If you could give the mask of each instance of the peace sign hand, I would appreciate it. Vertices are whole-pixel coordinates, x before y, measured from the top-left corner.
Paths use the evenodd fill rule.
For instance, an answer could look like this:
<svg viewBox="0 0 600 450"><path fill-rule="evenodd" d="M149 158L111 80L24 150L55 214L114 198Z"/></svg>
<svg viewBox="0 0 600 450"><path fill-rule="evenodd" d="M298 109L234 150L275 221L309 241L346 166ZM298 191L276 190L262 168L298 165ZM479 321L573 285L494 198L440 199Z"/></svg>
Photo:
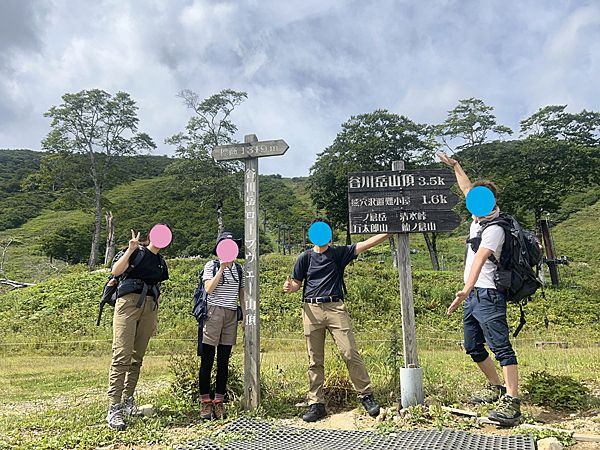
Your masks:
<svg viewBox="0 0 600 450"><path fill-rule="evenodd" d="M140 232L137 233L137 237L135 234L133 230L131 230L132 235L132 239L129 242L129 250L133 251L138 248L139 244L139 242Z"/></svg>

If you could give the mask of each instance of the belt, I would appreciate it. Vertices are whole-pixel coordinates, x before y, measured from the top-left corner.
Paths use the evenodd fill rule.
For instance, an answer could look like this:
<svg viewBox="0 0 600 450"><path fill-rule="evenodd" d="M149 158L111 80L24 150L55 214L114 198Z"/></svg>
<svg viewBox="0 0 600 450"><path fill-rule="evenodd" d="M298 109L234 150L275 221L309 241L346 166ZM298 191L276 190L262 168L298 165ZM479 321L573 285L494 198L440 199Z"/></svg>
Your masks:
<svg viewBox="0 0 600 450"><path fill-rule="evenodd" d="M339 296L335 295L336 296L330 296L311 298L305 298L305 303L309 303L314 304L322 303L337 302L343 300L343 298Z"/></svg>

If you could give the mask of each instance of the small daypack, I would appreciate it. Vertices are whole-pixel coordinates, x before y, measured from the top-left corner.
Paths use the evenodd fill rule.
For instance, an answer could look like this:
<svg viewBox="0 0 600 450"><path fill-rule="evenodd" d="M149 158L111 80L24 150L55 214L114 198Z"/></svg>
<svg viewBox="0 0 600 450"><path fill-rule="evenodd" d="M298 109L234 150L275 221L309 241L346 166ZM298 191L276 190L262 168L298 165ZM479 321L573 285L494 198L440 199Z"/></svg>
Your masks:
<svg viewBox="0 0 600 450"><path fill-rule="evenodd" d="M207 302L208 294L206 291L203 278L204 272L203 268L199 276L200 280L198 286L194 289L192 315L196 318L198 325L198 356L202 356L202 343L203 325L204 321L207 317L208 307ZM220 268L220 260L213 260L213 278ZM243 275L243 270L241 266L234 262L240 281ZM238 304L237 309L237 320L240 321L243 317L241 308Z"/></svg>
<svg viewBox="0 0 600 450"><path fill-rule="evenodd" d="M533 231L524 231L514 217L501 212L498 217L482 225L476 237L467 240L474 252L478 250L481 240L482 233L490 226L495 225L501 226L505 233L505 240L503 244L499 262L492 253L488 259L498 267L494 275L494 282L498 290L506 297L507 301L519 304L521 314L520 323L512 336L516 337L526 322L524 316L523 307L531 297L542 285L537 276L537 271L542 260L542 244Z"/></svg>
<svg viewBox="0 0 600 450"><path fill-rule="evenodd" d="M341 263L338 256L337 252L332 249L333 257L334 262L337 267L341 285L343 296L347 295L347 290L344 279L344 275L345 267L340 269ZM310 264L312 252L314 250L310 249L305 251L304 251L301 257L307 259L306 263L306 269L304 273L303 288L303 298L305 298L306 288L306 281Z"/></svg>
<svg viewBox="0 0 600 450"><path fill-rule="evenodd" d="M144 247L139 245L138 249L140 250L134 260L122 274L117 277L110 275L108 280L104 287L99 307L99 313L96 326L99 326L104 306L107 304L114 307L118 298L117 291L119 282L127 279L128 275L142 260L145 254ZM118 260L125 254L126 250L121 250L113 259L111 266L111 269Z"/></svg>

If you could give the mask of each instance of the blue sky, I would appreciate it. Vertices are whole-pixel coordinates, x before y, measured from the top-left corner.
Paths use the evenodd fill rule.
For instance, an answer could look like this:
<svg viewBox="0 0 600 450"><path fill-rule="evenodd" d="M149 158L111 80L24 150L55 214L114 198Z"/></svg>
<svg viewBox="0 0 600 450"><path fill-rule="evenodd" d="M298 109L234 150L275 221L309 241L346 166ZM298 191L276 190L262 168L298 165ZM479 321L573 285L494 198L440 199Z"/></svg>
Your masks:
<svg viewBox="0 0 600 450"><path fill-rule="evenodd" d="M287 177L307 175L318 154L331 144L344 122L354 115L385 109L424 124L440 124L461 99L476 97L493 107L499 124L509 126L518 134L519 122L546 105L568 104L567 111L600 110L600 5L591 1L393 0L214 1L120 0L100 1L47 0L3 0L0 4L0 148L23 148L38 149L51 124L42 114L61 101L61 94L95 88L128 92L139 105L140 130L149 133L159 147L154 154L173 154L173 148L163 143L165 138L183 130L190 114L175 94L189 88L205 98L225 88L248 92L248 99L231 115L239 130L236 138L242 142L245 134L256 134L260 140L284 139L290 147L285 156L264 158L259 161L260 173L278 173Z"/></svg>

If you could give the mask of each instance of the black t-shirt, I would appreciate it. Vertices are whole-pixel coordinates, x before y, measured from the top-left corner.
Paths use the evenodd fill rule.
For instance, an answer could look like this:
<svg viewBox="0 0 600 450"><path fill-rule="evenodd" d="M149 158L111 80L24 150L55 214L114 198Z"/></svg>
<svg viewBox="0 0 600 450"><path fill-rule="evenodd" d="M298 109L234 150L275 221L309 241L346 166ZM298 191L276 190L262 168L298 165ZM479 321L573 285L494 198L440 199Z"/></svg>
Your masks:
<svg viewBox="0 0 600 450"><path fill-rule="evenodd" d="M163 258L153 253L148 249L144 249L145 254L137 266L132 269L127 275L127 278L134 279L139 279L150 285L153 285L165 280L169 280L168 269ZM132 254L129 259L129 264L132 264L137 256L138 252L143 251L138 248Z"/></svg>
<svg viewBox="0 0 600 450"><path fill-rule="evenodd" d="M310 251L310 264L307 252L301 254L295 264L292 278L301 282L306 278L306 289L305 296L309 298L332 296L343 296L339 270L343 269L352 261L356 258L356 244L345 246L329 246L327 250L323 253L318 253L313 250Z"/></svg>

